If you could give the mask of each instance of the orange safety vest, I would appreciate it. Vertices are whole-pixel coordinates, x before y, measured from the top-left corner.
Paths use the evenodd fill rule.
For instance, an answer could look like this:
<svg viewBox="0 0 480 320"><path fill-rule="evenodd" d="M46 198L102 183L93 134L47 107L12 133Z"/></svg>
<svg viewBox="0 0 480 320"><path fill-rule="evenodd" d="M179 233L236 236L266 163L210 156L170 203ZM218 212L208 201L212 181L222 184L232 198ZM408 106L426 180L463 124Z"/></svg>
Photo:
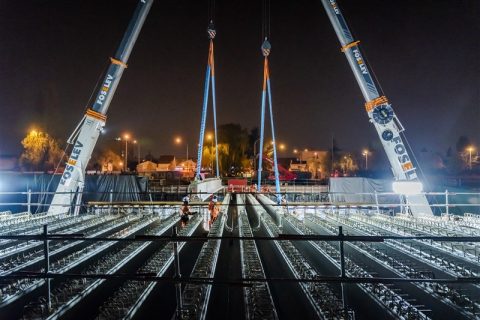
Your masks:
<svg viewBox="0 0 480 320"><path fill-rule="evenodd" d="M216 204L212 201L210 201L208 208L209 211L212 211L214 209L215 205Z"/></svg>

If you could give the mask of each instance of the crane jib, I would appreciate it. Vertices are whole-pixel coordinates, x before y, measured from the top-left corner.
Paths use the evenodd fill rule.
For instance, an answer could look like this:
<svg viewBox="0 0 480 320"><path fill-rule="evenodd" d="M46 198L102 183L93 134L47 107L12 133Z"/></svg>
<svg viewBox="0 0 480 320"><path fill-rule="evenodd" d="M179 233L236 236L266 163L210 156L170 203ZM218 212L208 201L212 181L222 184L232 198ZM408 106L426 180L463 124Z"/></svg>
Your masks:
<svg viewBox="0 0 480 320"><path fill-rule="evenodd" d="M77 140L73 149L70 157L66 164L66 166L63 174L61 179L60 180L60 184L64 185L68 185L67 182L71 177L75 167L77 160L79 157L82 151L82 149L84 145L78 140Z"/></svg>
<svg viewBox="0 0 480 320"><path fill-rule="evenodd" d="M344 45L354 40L352 35L344 18L335 0L329 0L331 7L337 18L340 27L343 33L343 38L345 39L341 39L342 45Z"/></svg>
<svg viewBox="0 0 480 320"><path fill-rule="evenodd" d="M392 142L396 145L394 145L394 151L398 156L398 160L401 166L407 180L415 180L418 178L416 172L415 167L414 167L408 154L406 149L400 136L399 136L392 138Z"/></svg>
<svg viewBox="0 0 480 320"><path fill-rule="evenodd" d="M107 74L102 87L97 97L95 104L102 105L106 98L114 78L112 75L108 74ZM94 108L95 110L98 108Z"/></svg>
<svg viewBox="0 0 480 320"><path fill-rule="evenodd" d="M370 120L374 125L391 166L394 175L396 180L409 180L413 181L418 180L416 169L412 162L413 158L409 154L400 134L404 129L395 114L392 107L388 102L385 96L381 96L376 85L376 80L372 75L358 45L359 41L355 41L346 21L342 14L338 4L336 0L321 0L324 8L341 45L341 50L345 55L366 102L365 107ZM406 201L416 205L409 209L414 216L433 215L433 212L429 205L428 200L424 195L414 198L410 198Z"/></svg>
<svg viewBox="0 0 480 320"><path fill-rule="evenodd" d="M83 185L85 170L101 131L105 124L106 116L108 109L124 70L127 66L128 59L149 11L153 3L153 0L139 0L135 10L118 48L114 56L110 58L110 65L105 73L92 103L93 105L87 109L84 118L81 123L74 132L75 137L70 141L76 140L73 150L67 162L59 184L57 188L48 210L49 213L67 213L70 209L73 194Z"/></svg>

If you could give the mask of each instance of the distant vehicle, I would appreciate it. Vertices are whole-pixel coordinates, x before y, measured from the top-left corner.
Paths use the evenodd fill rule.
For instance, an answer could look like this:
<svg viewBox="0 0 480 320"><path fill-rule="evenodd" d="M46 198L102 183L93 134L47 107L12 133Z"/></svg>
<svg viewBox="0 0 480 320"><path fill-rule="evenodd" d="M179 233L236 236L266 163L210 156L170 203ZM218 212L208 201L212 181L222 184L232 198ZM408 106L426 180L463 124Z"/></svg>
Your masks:
<svg viewBox="0 0 480 320"><path fill-rule="evenodd" d="M284 181L292 181L297 179L297 175L282 166L278 164L279 176L279 180ZM273 171L274 162L270 159L263 155L262 159L271 166L272 170L270 171L272 171L268 177L269 180L275 180L275 177Z"/></svg>

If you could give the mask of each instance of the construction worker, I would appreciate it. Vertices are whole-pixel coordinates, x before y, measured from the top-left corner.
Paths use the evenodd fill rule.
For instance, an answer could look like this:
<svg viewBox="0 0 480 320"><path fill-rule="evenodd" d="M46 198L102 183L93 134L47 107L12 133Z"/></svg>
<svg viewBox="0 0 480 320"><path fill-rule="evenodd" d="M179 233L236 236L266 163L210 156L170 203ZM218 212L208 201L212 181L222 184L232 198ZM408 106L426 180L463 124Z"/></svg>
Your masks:
<svg viewBox="0 0 480 320"><path fill-rule="evenodd" d="M208 209L210 213L210 217L209 224L211 226L218 216L218 212L219 210L217 206L218 202L217 196L215 195L214 195L209 203Z"/></svg>
<svg viewBox="0 0 480 320"><path fill-rule="evenodd" d="M284 214L288 214L289 213L288 206L287 202L286 195L282 195L280 198L280 203L283 208Z"/></svg>
<svg viewBox="0 0 480 320"><path fill-rule="evenodd" d="M196 213L190 211L189 202L189 198L190 197L186 196L182 199L183 201L183 205L181 206L180 213L180 217L183 227L189 220L189 215L192 215Z"/></svg>

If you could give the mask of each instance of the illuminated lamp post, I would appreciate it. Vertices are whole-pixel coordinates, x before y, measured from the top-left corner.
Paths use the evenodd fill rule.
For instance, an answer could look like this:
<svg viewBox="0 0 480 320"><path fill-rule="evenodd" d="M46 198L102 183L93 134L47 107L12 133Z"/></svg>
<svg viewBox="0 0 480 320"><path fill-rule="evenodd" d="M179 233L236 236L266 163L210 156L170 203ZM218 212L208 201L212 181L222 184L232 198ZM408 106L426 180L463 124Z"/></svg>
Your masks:
<svg viewBox="0 0 480 320"><path fill-rule="evenodd" d="M467 150L469 153L469 170L472 170L472 152L475 150L473 146L469 146L467 149Z"/></svg>
<svg viewBox="0 0 480 320"><path fill-rule="evenodd" d="M128 168L128 142L130 138L130 135L128 134L124 134L125 146L125 172L127 172Z"/></svg>
<svg viewBox="0 0 480 320"><path fill-rule="evenodd" d="M365 170L368 170L368 157L369 151L365 149L362 154L365 158Z"/></svg>

